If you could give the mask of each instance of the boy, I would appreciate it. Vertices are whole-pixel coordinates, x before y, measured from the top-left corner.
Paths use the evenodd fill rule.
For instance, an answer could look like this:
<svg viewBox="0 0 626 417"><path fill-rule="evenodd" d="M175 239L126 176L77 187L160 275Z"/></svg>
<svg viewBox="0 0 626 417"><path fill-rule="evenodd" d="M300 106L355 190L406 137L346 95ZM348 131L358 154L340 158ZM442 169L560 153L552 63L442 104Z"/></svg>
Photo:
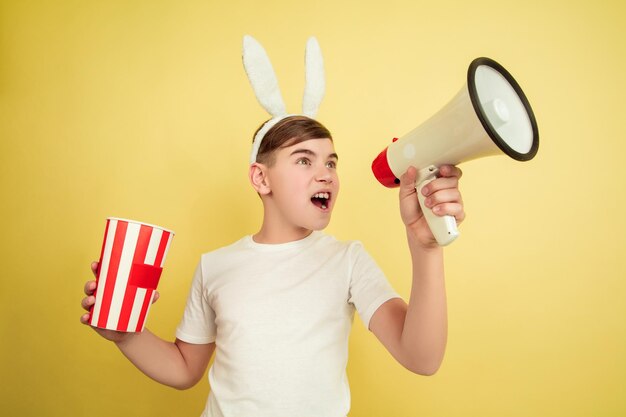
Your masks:
<svg viewBox="0 0 626 417"><path fill-rule="evenodd" d="M321 232L328 224L339 192L338 159L330 132L316 120L305 116L280 116L263 125L256 133L249 172L250 183L260 197L264 208L263 222L259 231L230 245L203 255L195 273L186 308L174 342L165 341L146 329L141 333L123 333L94 328L103 337L114 342L126 357L141 371L158 382L180 389L190 388L200 380L214 352L215 360L209 372L211 390L203 416L273 416L347 416L350 406L350 396L346 373L349 334L354 310L397 361L414 373L433 375L440 366L446 345L447 321L442 250L437 244L419 208L415 187L416 169L410 168L400 179L400 213L406 229L413 267L412 288L408 306L390 287L384 275L358 242L340 242ZM423 189L427 205L438 215L453 215L460 224L465 215L458 186L461 170L452 166L442 166L439 177ZM82 307L88 311L94 303L95 280L86 284ZM87 325L89 314L83 314L81 321ZM94 274L99 265L92 263Z"/></svg>
<svg viewBox="0 0 626 417"><path fill-rule="evenodd" d="M263 223L258 233L235 244L233 252L226 248L204 255L196 273L185 314L173 343L162 340L147 330L141 333L121 333L99 329L95 330L118 347L142 372L159 382L180 389L190 388L200 380L217 345L216 359L210 374L211 392L204 416L294 416L346 416L349 409L349 393L345 374L348 334L355 302L364 322L397 360L409 370L426 376L435 373L442 360L446 343L447 325L442 250L436 243L420 211L414 186L416 171L410 168L401 178L400 207L413 263L413 283L408 307L388 286L381 273L358 244L341 243L318 232L327 226L339 191L337 160L330 133L316 121L298 116L284 119L267 133L256 162L250 168L250 182L261 197L264 208ZM442 177L432 182L424 192L429 198L426 204L440 214L454 215L459 223L465 217L457 182L462 174L457 167L441 167ZM345 276L345 257L361 276L347 277L339 282L323 268L329 264ZM88 310L94 303L95 281L89 281L85 287L86 297L81 305ZM284 270L289 274L302 269L306 278L294 281L292 275L264 283ZM231 272L242 268L244 277ZM86 323L89 315L85 313L80 321ZM279 263L296 262L283 268ZM309 250L317 259L305 256ZM231 281L219 280L226 275ZM362 300L350 300L358 295Z"/></svg>

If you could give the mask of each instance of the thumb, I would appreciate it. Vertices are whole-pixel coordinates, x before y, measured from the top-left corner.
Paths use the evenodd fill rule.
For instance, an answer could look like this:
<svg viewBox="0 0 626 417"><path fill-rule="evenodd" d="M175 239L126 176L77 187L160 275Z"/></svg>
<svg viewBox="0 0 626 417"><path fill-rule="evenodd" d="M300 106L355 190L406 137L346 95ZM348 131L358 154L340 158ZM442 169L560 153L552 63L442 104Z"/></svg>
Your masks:
<svg viewBox="0 0 626 417"><path fill-rule="evenodd" d="M417 169L411 165L407 170L400 178L400 189L399 193L401 198L407 196L416 192L415 188L415 184L417 177Z"/></svg>

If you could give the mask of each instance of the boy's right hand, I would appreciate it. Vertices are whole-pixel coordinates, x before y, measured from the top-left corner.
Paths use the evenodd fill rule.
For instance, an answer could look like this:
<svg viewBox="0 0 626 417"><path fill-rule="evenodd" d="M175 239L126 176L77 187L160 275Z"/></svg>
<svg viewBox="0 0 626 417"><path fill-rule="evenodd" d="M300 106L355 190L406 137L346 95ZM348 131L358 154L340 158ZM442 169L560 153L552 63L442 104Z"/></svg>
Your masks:
<svg viewBox="0 0 626 417"><path fill-rule="evenodd" d="M90 314L89 312L95 303L95 296L93 295L96 289L96 280L86 282L84 289L84 293L86 294L81 303L83 309L87 310L87 313L82 315L80 319L82 324L89 325ZM92 326L93 329L99 334L106 339L117 343L121 342L134 335L136 333L128 332L122 332L99 328ZM92 262L91 267L92 272L96 277L99 264L96 262ZM154 303L159 297L159 293L155 291L154 297L152 301Z"/></svg>

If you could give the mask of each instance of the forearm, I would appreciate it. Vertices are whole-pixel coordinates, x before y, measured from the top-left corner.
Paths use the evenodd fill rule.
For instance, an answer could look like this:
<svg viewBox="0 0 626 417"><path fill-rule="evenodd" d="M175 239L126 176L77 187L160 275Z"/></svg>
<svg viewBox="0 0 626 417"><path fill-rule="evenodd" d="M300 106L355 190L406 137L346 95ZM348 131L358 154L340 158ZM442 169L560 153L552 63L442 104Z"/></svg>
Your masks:
<svg viewBox="0 0 626 417"><path fill-rule="evenodd" d="M441 247L423 248L409 230L407 235L412 261L412 286L402 333L401 342L404 351L408 355L413 368L424 374L432 374L436 372L442 362L447 341L447 309L444 274L443 257L443 251Z"/></svg>
<svg viewBox="0 0 626 417"><path fill-rule="evenodd" d="M143 332L130 335L120 342L115 343L121 352L142 372L149 377L160 383L179 389L185 389L194 385L197 381L196 375L188 366L182 353L176 343L166 341L158 337L146 329Z"/></svg>

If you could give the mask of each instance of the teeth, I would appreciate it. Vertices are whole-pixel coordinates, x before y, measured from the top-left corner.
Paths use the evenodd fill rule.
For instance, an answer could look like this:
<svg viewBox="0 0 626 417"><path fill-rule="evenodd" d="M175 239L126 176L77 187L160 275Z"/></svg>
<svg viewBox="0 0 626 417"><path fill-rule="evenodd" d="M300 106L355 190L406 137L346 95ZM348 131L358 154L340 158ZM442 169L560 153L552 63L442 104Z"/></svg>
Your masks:
<svg viewBox="0 0 626 417"><path fill-rule="evenodd" d="M329 199L330 196L329 193L318 193L313 196L315 198L320 198Z"/></svg>

